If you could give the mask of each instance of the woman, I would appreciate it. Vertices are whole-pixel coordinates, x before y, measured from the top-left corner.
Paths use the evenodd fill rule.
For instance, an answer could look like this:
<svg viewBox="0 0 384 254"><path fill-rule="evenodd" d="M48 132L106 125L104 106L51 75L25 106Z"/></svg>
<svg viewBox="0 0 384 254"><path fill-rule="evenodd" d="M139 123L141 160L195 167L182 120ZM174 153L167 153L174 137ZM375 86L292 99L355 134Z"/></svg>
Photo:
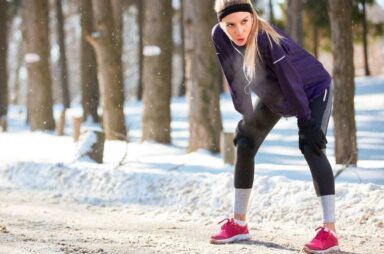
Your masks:
<svg viewBox="0 0 384 254"><path fill-rule="evenodd" d="M325 150L327 141L325 136L331 111L332 97L331 77L318 61L277 28L273 27L258 16L250 0L216 0L215 7L219 23L212 29L212 37L220 63L230 87L230 91L235 109L243 115L243 119L238 124L234 140L236 146L237 158L235 165L234 180L235 193L234 212L234 218L228 219L219 232L211 237L211 243L228 243L236 241L250 239L246 221L248 203L253 183L254 171L254 157L264 139L281 117L296 116L299 130L299 147L309 165L313 179L314 186L322 207L323 223L313 240L304 245L304 249L310 253L326 253L338 249L335 225L335 187L332 169L325 154ZM252 94L257 94L257 99L252 106Z"/></svg>

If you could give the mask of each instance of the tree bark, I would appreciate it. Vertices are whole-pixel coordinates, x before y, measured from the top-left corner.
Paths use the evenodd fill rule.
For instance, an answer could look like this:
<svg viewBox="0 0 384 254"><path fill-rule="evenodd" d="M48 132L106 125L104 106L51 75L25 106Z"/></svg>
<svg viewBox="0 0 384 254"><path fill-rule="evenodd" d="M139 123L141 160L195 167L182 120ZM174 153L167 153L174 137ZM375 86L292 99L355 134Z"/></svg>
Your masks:
<svg viewBox="0 0 384 254"><path fill-rule="evenodd" d="M66 53L65 45L64 26L64 22L62 8L62 0L56 0L55 3L57 19L58 42L60 52L59 59L60 80L62 93L62 102L65 110L66 109L70 107L70 96L68 82L67 60Z"/></svg>
<svg viewBox="0 0 384 254"><path fill-rule="evenodd" d="M179 22L180 26L181 30L180 29L181 35L181 44L180 46L181 48L180 53L181 51L182 68L181 66L182 72L182 77L180 85L179 84L178 96L185 96L186 94L186 85L185 68L186 64L185 63L185 47L184 28L183 22L184 18L184 0L180 0L180 8L179 13L180 11Z"/></svg>
<svg viewBox="0 0 384 254"><path fill-rule="evenodd" d="M302 18L303 4L303 0L288 0L287 3L287 19L288 17L287 26L287 32L293 40L297 42L299 45L303 45L303 37Z"/></svg>
<svg viewBox="0 0 384 254"><path fill-rule="evenodd" d="M95 53L93 48L90 44L86 39L87 34L89 37L93 31L93 21L92 0L80 0L79 5L80 5L81 25L81 88L82 98L83 118L84 122L90 116L94 123L99 122L98 112L97 111L99 103L99 86L97 78L97 67Z"/></svg>
<svg viewBox="0 0 384 254"><path fill-rule="evenodd" d="M269 0L269 19L272 24L276 23L275 22L275 19L273 7L273 1L271 0Z"/></svg>
<svg viewBox="0 0 384 254"><path fill-rule="evenodd" d="M362 0L363 12L362 20L363 34L363 40L364 58L365 75L369 76L371 75L369 66L368 55L368 40L367 35L368 37L368 31L366 13L366 0Z"/></svg>
<svg viewBox="0 0 384 254"><path fill-rule="evenodd" d="M144 3L145 16L144 21L144 35L143 39L144 47L143 84L143 96L144 108L142 122L142 141L147 140L152 140L162 143L170 143L171 139L170 132L171 113L170 110L172 65L172 0L145 0Z"/></svg>
<svg viewBox="0 0 384 254"><path fill-rule="evenodd" d="M96 29L96 34L92 37L87 37L96 51L96 56L98 68L98 76L101 89L101 95L103 106L103 126L106 135L106 139L111 140L119 139L120 140L126 140L126 129L123 109L124 105L124 97L121 73L122 73L121 56L115 48L114 38L113 35L115 31L111 1L107 0L103 1L93 1L93 7Z"/></svg>
<svg viewBox="0 0 384 254"><path fill-rule="evenodd" d="M217 78L220 74L217 64L217 60L214 51L210 36L212 27L216 21L213 11L213 1L202 0L184 1L185 48L186 60L187 97L189 100L189 151L193 151L201 148L209 150L213 152L218 152L220 145L220 134L222 127L219 100L219 87L217 82Z"/></svg>
<svg viewBox="0 0 384 254"><path fill-rule="evenodd" d="M139 45L138 49L139 69L139 73L137 89L137 98L140 102L142 100L143 92L143 58L144 58L143 54L143 50L144 46L143 46L144 26L144 6L143 8L144 3L143 0L136 0L137 8L138 10L137 21L139 33Z"/></svg>
<svg viewBox="0 0 384 254"><path fill-rule="evenodd" d="M49 43L49 34L48 1L42 0L37 0L33 1L27 0L22 0L23 33L23 37L25 49L25 58L28 75L28 91L29 89L28 110L29 120L32 130L53 130L55 126L52 107L52 82L50 74L49 57L49 52L50 48Z"/></svg>
<svg viewBox="0 0 384 254"><path fill-rule="evenodd" d="M318 25L315 23L313 23L313 51L315 58L318 58L318 43L319 41L318 36L319 32Z"/></svg>
<svg viewBox="0 0 384 254"><path fill-rule="evenodd" d="M113 14L114 28L113 39L116 52L120 57L120 61L122 56L123 48L123 35L122 37L123 29L123 20L122 11L123 7L121 1L125 1L123 0L111 0L112 10ZM123 75L121 75L122 80L121 81L122 85L123 83Z"/></svg>
<svg viewBox="0 0 384 254"><path fill-rule="evenodd" d="M329 12L331 23L331 31L333 54L334 63L333 63L334 93L334 109L333 113L334 121L335 147L335 151L336 163L349 164L357 164L357 154L356 131L355 121L354 98L355 88L354 81L353 46L351 12L352 6L351 0L329 0Z"/></svg>
<svg viewBox="0 0 384 254"><path fill-rule="evenodd" d="M7 4L8 4L6 0L0 0L0 119L5 119L7 114L8 108L8 86L7 63L7 49L8 45L7 38L7 23L8 25L7 18Z"/></svg>

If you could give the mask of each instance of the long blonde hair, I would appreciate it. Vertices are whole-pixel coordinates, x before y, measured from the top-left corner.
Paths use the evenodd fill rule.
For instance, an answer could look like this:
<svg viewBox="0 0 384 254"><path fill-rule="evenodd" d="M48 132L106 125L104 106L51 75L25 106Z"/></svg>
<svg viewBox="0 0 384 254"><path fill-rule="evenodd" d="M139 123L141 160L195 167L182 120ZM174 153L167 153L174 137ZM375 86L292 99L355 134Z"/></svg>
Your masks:
<svg viewBox="0 0 384 254"><path fill-rule="evenodd" d="M280 42L283 37L275 31L275 29L266 21L260 17L259 17L250 0L216 0L214 8L215 12L218 13L229 6L240 4L249 4L252 6L252 10L253 24L246 44L246 48L244 58L244 63L243 65L244 71L248 78L254 79L256 70L256 57L262 58L258 46L258 33L262 31L266 32L269 41L271 45L273 40L276 44L280 45Z"/></svg>

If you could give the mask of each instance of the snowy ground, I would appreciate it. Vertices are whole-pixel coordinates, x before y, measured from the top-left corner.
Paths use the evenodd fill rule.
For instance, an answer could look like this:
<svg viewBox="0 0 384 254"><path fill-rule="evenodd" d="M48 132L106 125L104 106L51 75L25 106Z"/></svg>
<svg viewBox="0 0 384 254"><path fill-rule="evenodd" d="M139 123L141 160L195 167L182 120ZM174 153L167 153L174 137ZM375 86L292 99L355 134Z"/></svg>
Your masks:
<svg viewBox="0 0 384 254"><path fill-rule="evenodd" d="M253 237L252 241L236 245L215 246L208 243L209 236L218 229L217 222L231 214L233 198L232 193L232 166L223 164L219 155L213 155L203 149L193 153L184 152L188 139L187 102L183 98L172 100L172 133L173 143L170 147L150 142L139 143L140 133L141 103L127 103L126 108L126 120L129 126L131 142L107 142L105 147L104 164L100 165L85 161L74 160L76 147L71 138L71 125L68 117L65 137L57 137L51 133L29 132L24 123L25 112L22 108L12 107L9 116L9 132L0 134L0 253L237 253L299 253L303 243L312 237L315 229L321 222L319 206L312 185L310 173L297 147L297 131L295 119L282 119L268 137L256 158L256 173L249 216L249 223ZM336 179L338 232L344 253L384 253L384 78L358 79L355 99L359 160L357 167L347 169ZM226 94L220 101L225 130L232 131L240 117L233 109L230 99ZM328 134L329 148L327 152L331 161L334 161L333 150L334 144L331 122ZM118 166L126 150L128 155L122 166ZM342 165L333 165L336 172Z"/></svg>

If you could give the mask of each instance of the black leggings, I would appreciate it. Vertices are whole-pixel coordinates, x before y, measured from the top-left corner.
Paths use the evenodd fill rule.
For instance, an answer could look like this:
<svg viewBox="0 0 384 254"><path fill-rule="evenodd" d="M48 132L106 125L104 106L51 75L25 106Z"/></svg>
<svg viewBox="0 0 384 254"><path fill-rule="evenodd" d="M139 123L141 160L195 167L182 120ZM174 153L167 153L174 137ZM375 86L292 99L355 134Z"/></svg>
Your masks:
<svg viewBox="0 0 384 254"><path fill-rule="evenodd" d="M254 158L260 146L268 134L279 120L280 116L274 113L265 105L259 101L256 103L251 120L241 120L236 131L236 153L237 153L234 178L234 184L235 188L244 189L252 188L254 175ZM335 194L334 178L331 166L324 152L320 156L315 154L310 147L304 144L304 156L310 168L315 189L318 196L331 195ZM312 117L326 135L326 132L331 112L332 92L327 89L324 94L313 101L309 105L312 113Z"/></svg>

